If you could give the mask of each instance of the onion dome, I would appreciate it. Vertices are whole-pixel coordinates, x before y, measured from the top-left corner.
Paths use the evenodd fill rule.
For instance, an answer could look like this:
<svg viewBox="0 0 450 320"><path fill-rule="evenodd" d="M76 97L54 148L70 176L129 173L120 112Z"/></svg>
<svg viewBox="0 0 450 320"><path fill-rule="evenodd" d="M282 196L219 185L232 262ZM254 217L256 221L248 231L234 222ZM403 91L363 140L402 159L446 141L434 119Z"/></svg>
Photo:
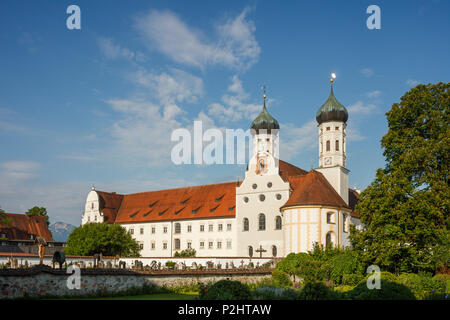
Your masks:
<svg viewBox="0 0 450 320"><path fill-rule="evenodd" d="M334 95L333 91L333 87L331 84L331 90L330 95L328 99L319 109L316 114L316 119L319 124L324 123L322 122L337 121L346 122L348 119L348 113L346 108L339 102L337 100Z"/></svg>
<svg viewBox="0 0 450 320"><path fill-rule="evenodd" d="M278 130L280 127L278 121L269 114L266 108L266 96L264 93L264 103L262 112L258 115L252 123L250 128L258 132L263 129L270 133L271 130L276 129Z"/></svg>

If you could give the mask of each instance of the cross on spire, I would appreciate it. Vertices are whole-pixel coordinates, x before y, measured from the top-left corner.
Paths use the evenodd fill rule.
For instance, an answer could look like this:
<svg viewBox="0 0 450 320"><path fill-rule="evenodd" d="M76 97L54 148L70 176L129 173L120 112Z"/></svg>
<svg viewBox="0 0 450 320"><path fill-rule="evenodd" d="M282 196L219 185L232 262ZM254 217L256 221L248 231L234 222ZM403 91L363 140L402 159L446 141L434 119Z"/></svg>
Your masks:
<svg viewBox="0 0 450 320"><path fill-rule="evenodd" d="M264 106L265 108L266 98L267 98L266 91L266 83L264 83L261 88L263 91Z"/></svg>

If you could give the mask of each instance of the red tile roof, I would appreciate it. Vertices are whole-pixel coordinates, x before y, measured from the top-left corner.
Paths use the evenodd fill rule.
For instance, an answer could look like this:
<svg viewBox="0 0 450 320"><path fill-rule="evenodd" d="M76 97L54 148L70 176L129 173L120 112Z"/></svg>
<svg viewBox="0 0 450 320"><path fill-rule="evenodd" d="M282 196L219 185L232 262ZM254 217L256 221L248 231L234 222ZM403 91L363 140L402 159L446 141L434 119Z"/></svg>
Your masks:
<svg viewBox="0 0 450 320"><path fill-rule="evenodd" d="M319 172L312 170L305 175L300 175L289 178L290 185L293 190L287 202L281 207L283 208L291 206L304 205L326 205L340 207L350 208L335 190L324 176Z"/></svg>
<svg viewBox="0 0 450 320"><path fill-rule="evenodd" d="M45 217L41 216L29 216L25 214L20 214L8 213L6 214L9 219L11 225L5 224L0 224L0 234L6 234L6 237L10 240L31 240L30 235L39 236L44 238L48 243L53 241L51 233L46 222Z"/></svg>
<svg viewBox="0 0 450 320"><path fill-rule="evenodd" d="M279 173L283 180L286 181L288 180L288 177L291 177L299 175L304 175L308 173L308 172L293 165L287 162L280 160L279 161Z"/></svg>
<svg viewBox="0 0 450 320"><path fill-rule="evenodd" d="M355 210L356 204L360 201L359 194L356 190L352 189L349 188L349 195L348 197L349 201L349 205L352 210L351 215L352 216L356 218L358 218L360 217L358 212L356 211Z"/></svg>
<svg viewBox="0 0 450 320"><path fill-rule="evenodd" d="M100 206L100 210L103 214L104 218L104 222L110 223L114 223L119 209L124 196L120 194L114 192L110 193L101 191L96 191L99 196Z"/></svg>
<svg viewBox="0 0 450 320"><path fill-rule="evenodd" d="M124 195L112 193L97 191L100 197L100 210L104 215L106 223L129 223L214 218L235 218L236 196L236 190L237 182L222 183L154 191ZM308 172L286 162L279 160L280 176L285 180L289 179L293 192L285 206L304 204L339 206L349 208L344 201L321 173L314 171Z"/></svg>

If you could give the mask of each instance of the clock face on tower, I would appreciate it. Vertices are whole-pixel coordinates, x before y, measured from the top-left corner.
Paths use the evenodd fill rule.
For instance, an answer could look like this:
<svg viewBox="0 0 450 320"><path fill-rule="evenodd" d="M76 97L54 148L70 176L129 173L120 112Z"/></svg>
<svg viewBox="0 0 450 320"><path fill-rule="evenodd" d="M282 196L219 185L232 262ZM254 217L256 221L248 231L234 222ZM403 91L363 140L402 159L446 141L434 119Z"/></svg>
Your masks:
<svg viewBox="0 0 450 320"><path fill-rule="evenodd" d="M326 157L325 160L325 165L331 165L332 161L331 162L331 157Z"/></svg>

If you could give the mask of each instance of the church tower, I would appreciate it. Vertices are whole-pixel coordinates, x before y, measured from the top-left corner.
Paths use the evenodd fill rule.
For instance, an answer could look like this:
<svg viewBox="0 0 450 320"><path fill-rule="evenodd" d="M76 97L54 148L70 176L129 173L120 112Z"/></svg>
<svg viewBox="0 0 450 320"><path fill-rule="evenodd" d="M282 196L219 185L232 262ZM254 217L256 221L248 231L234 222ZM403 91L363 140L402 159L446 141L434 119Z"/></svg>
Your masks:
<svg viewBox="0 0 450 320"><path fill-rule="evenodd" d="M316 170L324 174L327 179L334 188L340 195L344 201L348 204L348 175L349 171L346 167L346 123L348 119L348 113L345 107L335 98L333 90L333 84L335 77L334 72L330 80L331 84L330 94L327 101L321 106L316 115L316 119L318 123L319 139L319 166Z"/></svg>
<svg viewBox="0 0 450 320"><path fill-rule="evenodd" d="M278 137L279 125L278 121L269 114L266 107L266 95L264 92L263 99L264 97L263 110L252 123L250 129L251 129L253 144L253 152L248 169L249 172L253 172L257 175L269 175L278 174L278 162L279 156L278 152L279 148L278 143L279 142Z"/></svg>

